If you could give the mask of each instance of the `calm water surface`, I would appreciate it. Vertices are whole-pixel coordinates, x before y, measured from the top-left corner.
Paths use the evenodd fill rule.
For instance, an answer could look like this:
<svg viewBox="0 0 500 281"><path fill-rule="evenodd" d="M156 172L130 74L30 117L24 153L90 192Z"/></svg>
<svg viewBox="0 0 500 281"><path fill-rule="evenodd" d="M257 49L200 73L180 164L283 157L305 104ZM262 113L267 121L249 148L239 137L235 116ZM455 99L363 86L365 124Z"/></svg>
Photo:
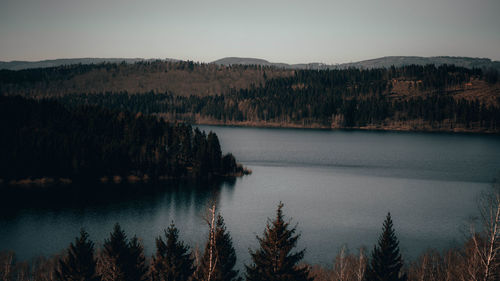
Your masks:
<svg viewBox="0 0 500 281"><path fill-rule="evenodd" d="M13 249L22 260L41 255L47 255L62 251L84 226L98 246L109 234L115 222L119 222L130 236L134 234L142 238L148 255L154 251L154 240L173 220L179 229L181 237L194 248L203 248L207 231L203 218L210 200L216 199L234 242L240 265L249 261L248 249L257 247L256 235L262 235L268 217L273 217L277 204L281 201L285 203L284 214L293 220L302 236L298 247L307 247L306 262L330 264L340 246L346 243L353 252L363 245L371 249L378 238L385 215L391 211L404 257L413 258L427 248L443 249L462 242L464 237L462 230L470 218L477 214L476 199L481 192L490 188L493 181L500 173L500 136L471 135L282 129L268 129L201 126L206 131L212 130L219 136L223 150L234 154L238 160L253 170L253 174L234 181L213 186L172 186L168 190L139 196L129 196L122 200L103 200L76 205L40 202L39 206L30 208L17 208L0 216L0 250Z"/></svg>

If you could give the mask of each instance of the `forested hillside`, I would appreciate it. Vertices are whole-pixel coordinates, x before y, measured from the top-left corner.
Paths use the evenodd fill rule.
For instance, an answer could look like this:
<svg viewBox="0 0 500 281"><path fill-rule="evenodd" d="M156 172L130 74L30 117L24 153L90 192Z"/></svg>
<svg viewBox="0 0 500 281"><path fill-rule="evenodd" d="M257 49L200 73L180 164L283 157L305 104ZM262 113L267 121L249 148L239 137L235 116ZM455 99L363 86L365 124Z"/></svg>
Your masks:
<svg viewBox="0 0 500 281"><path fill-rule="evenodd" d="M142 61L131 64L123 62L122 63L79 64L46 68L25 69L16 71L8 70L0 70L0 93L11 94L18 94L30 96L57 96L78 93L95 93L114 92L145 93L149 92L162 93L167 92L182 96L197 95L202 96L227 93L231 89L247 88L253 85L263 84L267 78L293 75L293 71L263 67L241 66L224 66L212 64L202 64L189 61L174 62L170 61Z"/></svg>
<svg viewBox="0 0 500 281"><path fill-rule="evenodd" d="M485 132L496 133L500 132L500 85L497 72L490 70L470 69L445 65L437 67L432 65L424 66L413 65L398 68L361 70L357 69L316 71L312 70L299 70L289 77L268 78L264 85L232 90L225 94L205 96L196 95L182 96L169 92L161 93L132 94L128 92L91 94L86 93L62 96L59 98L63 103L72 105L85 104L101 105L113 109L124 109L150 114L157 114L169 120L181 120L196 123L266 126L332 128L352 128L433 131Z"/></svg>
<svg viewBox="0 0 500 281"><path fill-rule="evenodd" d="M243 172L242 167L238 165L231 154L222 155L218 137L212 132L206 134L197 129L193 130L190 125L180 124L173 125L155 117L121 111L103 109L93 106L77 106L70 110L54 101L25 99L20 97L10 97L0 96L0 128L2 135L0 142L0 179L14 183L21 183L27 179L44 179L48 183L60 179L64 182L77 180L154 181L161 179L185 177L203 179L219 176L232 175Z"/></svg>
<svg viewBox="0 0 500 281"><path fill-rule="evenodd" d="M137 113L156 114L172 121L186 121L194 123L257 126L335 128L351 128L395 130L481 132L500 133L499 123L500 89L499 74L496 69L472 69L447 65L418 65L373 69L301 70L288 70L267 66L246 65L226 66L188 62L149 61L132 64L115 64L77 65L14 71L0 70L0 92L7 95L18 94L35 98L54 97L68 105L91 104L120 110L125 109Z"/></svg>
<svg viewBox="0 0 500 281"><path fill-rule="evenodd" d="M364 69L385 68L390 68L392 65L398 67L412 65L423 65L433 64L437 66L446 64L459 66L469 68L482 68L487 69L492 68L500 70L500 62L485 58L460 57L446 56L429 57L409 56L387 56L378 58L354 62L337 64L311 63L291 64L275 62L270 62L266 60L254 58L230 57L223 58L215 61L212 63L224 65L250 65L273 66L281 68L293 69L297 70L304 69L318 70L339 69L360 68Z"/></svg>

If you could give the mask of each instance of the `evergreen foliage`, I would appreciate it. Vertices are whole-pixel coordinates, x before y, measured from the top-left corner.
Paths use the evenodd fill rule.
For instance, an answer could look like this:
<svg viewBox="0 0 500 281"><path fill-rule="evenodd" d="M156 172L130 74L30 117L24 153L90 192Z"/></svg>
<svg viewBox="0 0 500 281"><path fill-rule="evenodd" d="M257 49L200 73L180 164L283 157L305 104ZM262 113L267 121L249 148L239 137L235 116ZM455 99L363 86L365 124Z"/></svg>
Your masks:
<svg viewBox="0 0 500 281"><path fill-rule="evenodd" d="M208 278L210 268L209 264L210 252L210 238L207 242L203 256L199 264L194 277L194 280L200 281L237 281L241 280L238 270L234 269L237 260L236 255L229 232L227 230L222 216L218 214L215 225L215 235L213 251L213 263L212 272L210 275L210 280Z"/></svg>
<svg viewBox="0 0 500 281"><path fill-rule="evenodd" d="M125 91L145 93L150 91L159 92L174 92L178 95L189 96L193 94L210 95L227 92L232 88L246 88L253 84L258 85L264 83L265 79L272 77L290 75L291 70L278 69L267 66L246 66L238 65L226 66L209 63L195 63L191 61L171 61L150 60L133 63L106 63L65 65L54 67L23 69L15 71L0 69L0 93L4 93L9 95L18 94L30 96L43 96L47 97L54 96L71 95L78 92L97 93L103 90L116 93ZM262 75L264 70L268 70L266 77Z"/></svg>
<svg viewBox="0 0 500 281"><path fill-rule="evenodd" d="M104 241L101 265L102 271L101 276L102 280L113 281L143 281L148 280L147 276L148 268L146 264L142 246L137 237L134 236L129 242L125 233L117 222L109 239Z"/></svg>
<svg viewBox="0 0 500 281"><path fill-rule="evenodd" d="M233 90L217 95L199 95L183 96L170 92L159 93L153 92L131 94L126 92L66 95L58 98L65 104L75 105L82 104L93 104L115 109L125 108L133 112L152 113L161 113L173 120L196 122L198 117L221 122L269 122L299 125L303 126L314 125L351 128L367 126L383 126L389 122L411 126L415 125L445 130L452 130L457 127L472 129L485 129L498 132L500 128L500 98L493 96L487 100L481 99L472 91L470 98L460 95L466 84L472 82L479 84L481 79L487 81L492 90L498 81L498 72L494 69L483 71L479 69L467 69L451 65L427 66L410 65L396 68L380 69L297 70L292 76L270 78L262 85Z"/></svg>
<svg viewBox="0 0 500 281"><path fill-rule="evenodd" d="M66 256L59 260L59 266L56 270L55 274L59 280L66 281L97 281L99 279L96 273L96 261L94 255L94 243L90 240L87 232L82 229L80 233L80 237L75 238L75 242L70 244Z"/></svg>
<svg viewBox="0 0 500 281"><path fill-rule="evenodd" d="M3 133L0 142L0 178L8 181L17 179L50 177L55 178L69 178L73 180L96 180L102 177L113 177L118 175L124 178L132 175L142 179L194 177L200 179L204 179L241 172L242 166L222 166L222 154L217 136L213 133L209 133L208 137L197 129L194 136L192 126L184 124L171 124L153 116L145 116L141 114L99 108L94 106L79 106L69 109L54 101L25 99L18 96L0 96L0 129Z"/></svg>
<svg viewBox="0 0 500 281"><path fill-rule="evenodd" d="M484 75L485 81L491 84L494 84L498 82L499 78L499 73L497 69L491 68L489 69L487 69Z"/></svg>
<svg viewBox="0 0 500 281"><path fill-rule="evenodd" d="M370 262L367 267L366 278L367 281L404 281L407 279L405 274L402 273L403 261L399 251L399 243L394 230L390 213L388 213L383 226L383 232L380 237L378 243L373 249Z"/></svg>
<svg viewBox="0 0 500 281"><path fill-rule="evenodd" d="M173 223L169 227L165 232L166 243L160 236L156 240L156 254L152 257L151 266L151 281L187 281L194 271L193 260L190 256L189 247L179 240L179 232Z"/></svg>
<svg viewBox="0 0 500 281"><path fill-rule="evenodd" d="M266 229L262 238L258 237L260 248L254 252L250 252L253 262L250 266L246 266L246 277L248 281L283 281L288 280L292 281L313 280L308 277L310 270L306 267L301 267L297 264L304 258L305 249L297 252L292 252L296 245L300 235L295 235L296 227L289 228L289 223L284 221L284 217L282 212L283 204L279 203L275 218L272 222L267 224Z"/></svg>

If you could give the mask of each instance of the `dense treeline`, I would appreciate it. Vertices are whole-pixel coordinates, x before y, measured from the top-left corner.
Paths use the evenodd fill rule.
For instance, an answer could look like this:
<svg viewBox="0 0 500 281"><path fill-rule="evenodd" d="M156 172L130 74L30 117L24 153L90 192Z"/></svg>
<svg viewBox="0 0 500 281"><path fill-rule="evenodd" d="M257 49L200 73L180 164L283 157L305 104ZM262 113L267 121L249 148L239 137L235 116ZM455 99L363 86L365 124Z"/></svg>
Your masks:
<svg viewBox="0 0 500 281"><path fill-rule="evenodd" d="M239 89L248 87L253 84L257 85L265 83L266 78L278 77L291 75L292 71L262 66L253 66L241 65L227 66L186 61L169 61L155 60L153 61L142 61L130 64L124 62L118 63L79 64L54 67L27 69L15 71L9 70L0 70L0 93L13 95L18 94L32 97L34 96L53 97L77 92L96 93L108 91L113 92L127 91L137 93L143 93L151 91L158 92L174 92L179 96L225 94L232 88Z"/></svg>
<svg viewBox="0 0 500 281"><path fill-rule="evenodd" d="M131 64L106 63L91 65L75 65L14 71L0 70L0 94L19 94L35 97L56 97L70 104L92 104L120 110L126 109L133 112L158 113L172 121L224 124L243 124L335 128L359 128L421 130L499 132L500 110L498 69L471 69L449 65L413 65L376 69L286 70L271 67L242 65L224 66L190 62L147 61Z"/></svg>
<svg viewBox="0 0 500 281"><path fill-rule="evenodd" d="M192 61L177 61L179 62L155 60L153 61L141 61L130 64L125 62L119 63L111 63L107 62L95 64L82 64L64 65L55 67L37 68L33 68L14 71L3 69L0 70L0 84L10 84L29 85L30 83L55 81L62 80L67 80L75 76L97 70L101 70L113 73L125 71L128 75L138 72L151 72L175 70L183 70L192 71L196 68L208 65L206 64L196 63Z"/></svg>
<svg viewBox="0 0 500 281"><path fill-rule="evenodd" d="M94 180L105 177L118 177L139 180L154 180L162 178L183 177L206 178L241 173L242 169L231 154L223 156L217 136L211 132L207 134L186 124L170 124L152 116L99 108L94 106L79 106L69 109L55 101L45 100L30 100L15 96L0 96L0 128L2 135L0 142L0 178L7 181L31 178L62 178L74 180Z"/></svg>
<svg viewBox="0 0 500 281"><path fill-rule="evenodd" d="M0 72L0 83L5 84L17 84L26 86L38 82L48 82L52 80L58 81L59 80L66 80L80 74L86 73L90 71L104 69L107 71L117 68L118 64L104 63L99 64L86 64L66 65L57 67L39 68L27 69L15 71L2 69Z"/></svg>
<svg viewBox="0 0 500 281"><path fill-rule="evenodd" d="M414 261L406 264L400 253L398 241L390 213L386 216L380 237L369 256L362 247L358 255L349 253L346 247L342 247L336 257L332 268L313 266L301 263L305 250L297 250L296 246L300 235L296 234L296 227L291 227L291 221L285 219L280 202L274 220L269 220L262 237L257 236L259 248L250 251L251 263L245 266L245 272L241 274L236 268L236 255L230 234L227 230L222 215L216 213L216 206L212 206L206 219L208 226L208 236L203 253L191 251L190 247L180 240L179 231L173 223L164 232L164 236L156 238L156 252L150 259L146 258L142 244L136 236L130 239L117 223L113 231L98 250L84 229L63 254L47 259L42 258L31 264L24 262L16 262L14 253L8 252L0 253L0 279L5 280L96 280L120 281L125 280L175 280L234 281L243 279L241 275L247 280L272 281L294 280L311 281L335 280L344 281L350 280L363 281L397 281L416 280L441 281L472 280L493 281L500 279L500 195L497 191L485 196L481 206L482 222L482 231L478 232L472 231L470 237L461 248L450 249L442 254L433 250L427 251Z"/></svg>
<svg viewBox="0 0 500 281"><path fill-rule="evenodd" d="M288 77L267 78L265 85L243 89L232 89L228 94L211 96L179 96L169 92L161 94L152 92L140 94L118 93L84 94L67 95L59 98L65 104L96 104L115 109L126 109L134 112L153 113L160 113L169 119L196 122L234 123L243 122L252 122L256 124L277 123L284 125L311 126L331 128L357 128L362 127L419 130L431 129L451 131L457 129L496 132L500 131L500 98L494 96L483 100L466 94L466 88L475 83L480 85L486 76L481 69L469 69L446 65L436 67L432 65L422 66L412 65L398 68L362 70L358 69L334 70L300 70ZM493 83L490 87L496 87Z"/></svg>

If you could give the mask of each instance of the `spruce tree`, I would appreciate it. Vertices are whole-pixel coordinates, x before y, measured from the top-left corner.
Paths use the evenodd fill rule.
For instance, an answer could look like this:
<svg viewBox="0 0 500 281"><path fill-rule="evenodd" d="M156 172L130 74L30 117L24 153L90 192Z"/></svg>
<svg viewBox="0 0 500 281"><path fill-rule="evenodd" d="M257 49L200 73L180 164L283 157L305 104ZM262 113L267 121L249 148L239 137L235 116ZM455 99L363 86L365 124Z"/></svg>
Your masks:
<svg viewBox="0 0 500 281"><path fill-rule="evenodd" d="M289 228L291 223L284 221L284 216L282 212L283 205L280 201L276 214L275 220L267 224L263 238L257 237L261 248L254 252L250 251L253 263L252 265L246 267L246 277L248 281L283 281L287 280L294 281L308 281L313 279L308 277L310 270L306 267L297 266L304 256L305 249L296 252L292 252L296 245L300 235L295 235L296 227Z"/></svg>
<svg viewBox="0 0 500 281"><path fill-rule="evenodd" d="M210 131L207 137L207 150L209 157L209 164L212 171L216 173L220 173L221 165L221 161L222 153L220 145L218 138L216 134Z"/></svg>
<svg viewBox="0 0 500 281"><path fill-rule="evenodd" d="M90 240L87 232L83 228L80 232L80 237L75 238L75 242L70 244L66 256L59 260L59 266L56 271L57 280L70 281L82 280L89 281L97 281L98 279L96 273L96 261L94 257L94 243Z"/></svg>
<svg viewBox="0 0 500 281"><path fill-rule="evenodd" d="M133 237L129 243L125 233L118 223L114 226L114 230L110 235L109 240L105 240L103 247L103 251L101 259L101 279L108 281L138 281L147 280L147 273L148 269L145 263L145 260L143 252L143 247L140 243L137 237Z"/></svg>
<svg viewBox="0 0 500 281"><path fill-rule="evenodd" d="M151 273L152 281L182 281L187 280L194 273L193 262L190 256L189 247L183 244L183 242L178 240L178 231L173 222L165 233L166 242L165 243L161 237L156 238L156 254L153 256L151 264Z"/></svg>
<svg viewBox="0 0 500 281"><path fill-rule="evenodd" d="M114 225L114 229L112 233L110 233L110 238L104 242L103 247L102 253L100 257L99 264L99 272L103 281L116 281L124 279L124 274L123 269L124 265L124 257L128 251L127 238L125 232L121 228L118 223Z"/></svg>
<svg viewBox="0 0 500 281"><path fill-rule="evenodd" d="M388 213L383 226L383 232L378 241L378 245L375 246L373 251L370 263L367 267L366 278L367 281L406 281L406 275L401 272L403 265L403 261L399 251L399 243L394 230L390 213Z"/></svg>
<svg viewBox="0 0 500 281"><path fill-rule="evenodd" d="M147 277L148 270L148 266L147 266L144 254L144 249L138 238L134 236L129 243L128 264L128 270L125 271L128 276L127 277L128 280L133 280L137 281L148 280L148 275Z"/></svg>
<svg viewBox="0 0 500 281"><path fill-rule="evenodd" d="M204 254L199 264L194 277L195 280L204 281L238 281L242 279L238 277L239 271L234 269L236 262L236 255L229 232L227 232L224 221L220 213L217 218L214 230L214 235L215 239L209 239L205 248ZM212 268L210 268L210 251L214 251L212 253Z"/></svg>

